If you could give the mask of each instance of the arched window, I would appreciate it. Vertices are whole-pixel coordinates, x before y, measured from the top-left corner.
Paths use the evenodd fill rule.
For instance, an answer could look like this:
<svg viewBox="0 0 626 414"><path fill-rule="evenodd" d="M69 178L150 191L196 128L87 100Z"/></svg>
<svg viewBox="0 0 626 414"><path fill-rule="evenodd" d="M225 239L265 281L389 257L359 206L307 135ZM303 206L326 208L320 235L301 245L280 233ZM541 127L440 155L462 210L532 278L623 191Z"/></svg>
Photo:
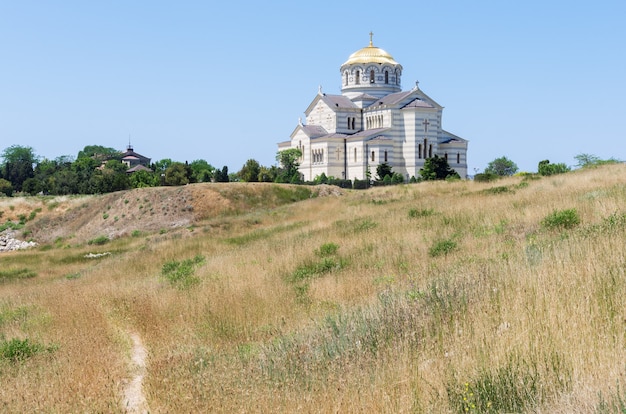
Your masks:
<svg viewBox="0 0 626 414"><path fill-rule="evenodd" d="M371 154L371 161L374 162L375 160L375 151L372 151Z"/></svg>
<svg viewBox="0 0 626 414"><path fill-rule="evenodd" d="M430 144L429 147L429 158L432 158L432 144Z"/></svg>
<svg viewBox="0 0 626 414"><path fill-rule="evenodd" d="M357 149L355 146L354 151L354 161L356 164L357 160Z"/></svg>
<svg viewBox="0 0 626 414"><path fill-rule="evenodd" d="M370 73L370 83L374 83L375 81L375 74L374 70L371 70Z"/></svg>
<svg viewBox="0 0 626 414"><path fill-rule="evenodd" d="M360 71L357 70L356 73L355 80L355 84L360 84Z"/></svg>
<svg viewBox="0 0 626 414"><path fill-rule="evenodd" d="M447 163L448 159L448 153L446 153L448 152L444 153L444 157Z"/></svg>
<svg viewBox="0 0 626 414"><path fill-rule="evenodd" d="M384 152L384 162L387 162L388 160L388 153L386 149Z"/></svg>
<svg viewBox="0 0 626 414"><path fill-rule="evenodd" d="M457 164L460 164L460 153L457 153Z"/></svg>
<svg viewBox="0 0 626 414"><path fill-rule="evenodd" d="M428 158L428 152L427 154L428 148L428 140L426 139L424 139L424 154L423 152L424 158Z"/></svg>
<svg viewBox="0 0 626 414"><path fill-rule="evenodd" d="M345 75L345 82L344 80L345 85L348 85L348 73L346 70Z"/></svg>
<svg viewBox="0 0 626 414"><path fill-rule="evenodd" d="M347 121L347 128L350 129L351 121L351 120L348 116Z"/></svg>
<svg viewBox="0 0 626 414"><path fill-rule="evenodd" d="M419 144L418 147L418 158L421 159L422 157L422 144Z"/></svg>
<svg viewBox="0 0 626 414"><path fill-rule="evenodd" d="M355 119L353 116L352 121L352 126L351 124L353 131L355 128Z"/></svg>
<svg viewBox="0 0 626 414"><path fill-rule="evenodd" d="M389 72L387 71L385 71L385 84L388 84L389 82Z"/></svg>

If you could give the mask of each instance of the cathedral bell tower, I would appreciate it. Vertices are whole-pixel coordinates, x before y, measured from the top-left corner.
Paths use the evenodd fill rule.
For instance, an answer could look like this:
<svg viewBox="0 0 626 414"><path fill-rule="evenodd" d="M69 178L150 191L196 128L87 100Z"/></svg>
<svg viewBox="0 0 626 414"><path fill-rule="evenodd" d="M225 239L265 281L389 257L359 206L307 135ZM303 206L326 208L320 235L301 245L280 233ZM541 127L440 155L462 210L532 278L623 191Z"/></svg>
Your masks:
<svg viewBox="0 0 626 414"><path fill-rule="evenodd" d="M402 66L388 53L384 50L373 45L373 33L370 32L370 39L369 46L363 48L353 53L346 62L342 64L340 70L342 78L342 95L346 96L351 99L359 96L365 94L380 98L392 93L401 92L401 80Z"/></svg>

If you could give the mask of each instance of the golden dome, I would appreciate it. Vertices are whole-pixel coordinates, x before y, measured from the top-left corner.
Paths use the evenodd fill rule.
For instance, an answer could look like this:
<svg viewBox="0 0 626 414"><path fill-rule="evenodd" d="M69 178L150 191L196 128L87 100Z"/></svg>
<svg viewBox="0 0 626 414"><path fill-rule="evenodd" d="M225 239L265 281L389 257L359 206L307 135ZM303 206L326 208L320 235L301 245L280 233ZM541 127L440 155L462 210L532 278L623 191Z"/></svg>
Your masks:
<svg viewBox="0 0 626 414"><path fill-rule="evenodd" d="M363 48L351 54L346 62L341 66L356 64L362 64L375 63L380 64L399 65L390 54L383 49L373 46L372 37L372 33L370 33L370 42L369 46Z"/></svg>

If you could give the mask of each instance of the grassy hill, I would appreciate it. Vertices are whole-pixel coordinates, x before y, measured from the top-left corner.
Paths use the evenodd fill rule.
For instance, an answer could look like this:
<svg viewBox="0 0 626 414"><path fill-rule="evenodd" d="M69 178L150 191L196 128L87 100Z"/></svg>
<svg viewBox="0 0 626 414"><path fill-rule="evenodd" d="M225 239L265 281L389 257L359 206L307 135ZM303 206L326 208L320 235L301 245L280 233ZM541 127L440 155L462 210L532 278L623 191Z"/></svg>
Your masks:
<svg viewBox="0 0 626 414"><path fill-rule="evenodd" d="M626 165L614 165L538 179L509 178L495 183L439 182L334 193L327 188L317 197L318 188L256 184L202 184L173 188L142 189L96 197L56 200L1 200L2 218L37 211L22 231L42 244L37 249L0 254L0 403L6 412L124 412L124 395L138 368L132 364L133 338L140 338L148 354L142 373L145 402L151 412L612 412L626 409L626 336Z"/></svg>

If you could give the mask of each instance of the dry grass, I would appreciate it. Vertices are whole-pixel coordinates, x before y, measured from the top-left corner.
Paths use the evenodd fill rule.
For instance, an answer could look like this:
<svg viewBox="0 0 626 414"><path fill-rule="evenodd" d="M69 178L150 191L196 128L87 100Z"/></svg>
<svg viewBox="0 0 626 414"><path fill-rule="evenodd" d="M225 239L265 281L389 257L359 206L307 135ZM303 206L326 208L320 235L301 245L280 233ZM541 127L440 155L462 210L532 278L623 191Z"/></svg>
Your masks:
<svg viewBox="0 0 626 414"><path fill-rule="evenodd" d="M535 180L508 179L494 183L433 183L373 189L275 207L286 194L247 188L237 198L235 185L216 195L202 193L209 189L191 186L193 200L221 212L197 215L193 228L122 238L98 247L81 244L0 255L0 269L31 269L37 277L0 284L0 339L28 338L52 349L18 362L0 358L1 400L3 412L106 412L122 411L123 388L130 377L127 363L131 345L128 332L138 332L148 350L145 392L153 412L612 412L624 410L626 362L626 167L617 165ZM199 283L184 287L172 285L163 277L163 264L203 256L204 260L194 271ZM571 228L541 225L547 215L573 208L581 222ZM339 247L335 252L320 254L321 246L332 243ZM86 252L112 252L96 259L84 259ZM230 207L229 215L211 204Z"/></svg>

